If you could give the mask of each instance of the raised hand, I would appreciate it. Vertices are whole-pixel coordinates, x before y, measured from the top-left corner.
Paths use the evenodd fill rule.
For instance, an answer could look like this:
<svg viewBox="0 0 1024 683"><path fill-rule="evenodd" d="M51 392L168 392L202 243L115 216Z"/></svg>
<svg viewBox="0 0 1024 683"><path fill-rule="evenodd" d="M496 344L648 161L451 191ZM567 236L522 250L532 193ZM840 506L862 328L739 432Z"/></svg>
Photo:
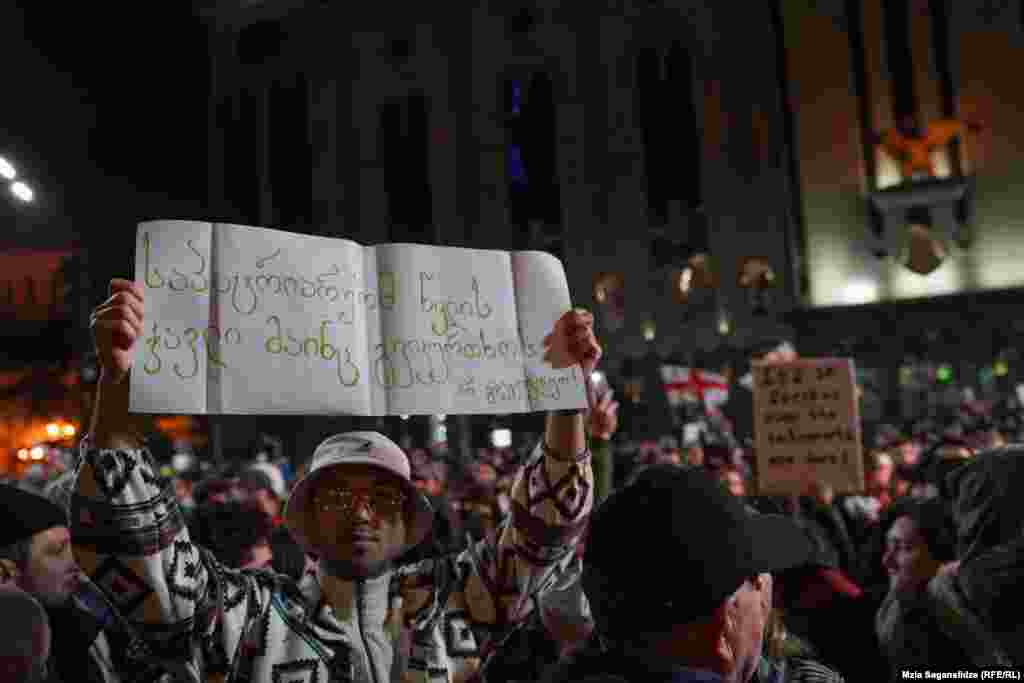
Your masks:
<svg viewBox="0 0 1024 683"><path fill-rule="evenodd" d="M617 430L618 426L617 412L620 404L612 400L614 392L608 392L598 401L589 415L589 426L591 437L607 441L612 437Z"/></svg>
<svg viewBox="0 0 1024 683"><path fill-rule="evenodd" d="M545 348L544 360L558 370L579 364L588 378L595 368L602 355L602 349L593 332L594 315L583 309L573 309L562 316L556 323L552 332L545 337L543 341Z"/></svg>
<svg viewBox="0 0 1024 683"><path fill-rule="evenodd" d="M122 279L113 279L110 284L110 297L94 310L91 316L90 325L96 350L103 371L103 380L115 383L121 382L131 368L134 344L143 333L144 303L144 294L141 286L131 281Z"/></svg>

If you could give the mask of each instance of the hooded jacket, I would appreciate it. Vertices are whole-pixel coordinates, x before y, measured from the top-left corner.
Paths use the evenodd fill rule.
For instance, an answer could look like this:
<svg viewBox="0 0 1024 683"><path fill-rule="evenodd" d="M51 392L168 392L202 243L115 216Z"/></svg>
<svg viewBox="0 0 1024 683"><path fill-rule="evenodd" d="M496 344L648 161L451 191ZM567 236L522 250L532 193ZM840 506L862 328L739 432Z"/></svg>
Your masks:
<svg viewBox="0 0 1024 683"><path fill-rule="evenodd" d="M294 681L390 683L399 623L412 630L412 648L404 681L465 681L475 674L491 645L528 615L535 597L566 581L575 546L591 511L593 485L588 453L577 461L559 461L539 445L513 485L513 514L490 536L460 553L400 567L370 580L351 582L322 574L308 577L303 585L267 570L230 570L190 539L170 483L154 475L157 470L147 449L96 449L86 439L83 444L71 514L72 540L82 569L105 590L150 646L185 663L178 675L150 678L154 681Z"/></svg>
<svg viewBox="0 0 1024 683"><path fill-rule="evenodd" d="M1019 606L1024 598L1024 506L1020 506L1020 491L1024 490L1024 446L1014 445L983 453L947 475L945 482L946 491L954 500L954 517L957 529L957 553L960 563L958 571L940 573L928 584L929 593L939 610L940 624L949 636L968 647L977 666L1024 666L1024 635Z"/></svg>

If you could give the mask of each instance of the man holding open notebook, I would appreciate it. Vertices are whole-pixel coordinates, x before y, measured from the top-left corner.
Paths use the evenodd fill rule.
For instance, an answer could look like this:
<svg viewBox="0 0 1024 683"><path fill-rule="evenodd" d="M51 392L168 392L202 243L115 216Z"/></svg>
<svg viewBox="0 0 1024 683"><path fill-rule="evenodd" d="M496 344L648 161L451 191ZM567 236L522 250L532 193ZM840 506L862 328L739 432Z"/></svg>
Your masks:
<svg viewBox="0 0 1024 683"><path fill-rule="evenodd" d="M395 569L391 561L432 532L433 512L411 482L409 460L397 445L376 432L336 434L317 447L308 474L296 485L284 515L289 529L304 548L319 557L319 590L304 595L288 578L263 571L230 571L190 540L170 484L158 478L149 452L132 436L129 425L129 374L148 325L144 312L145 282L113 280L110 298L94 311L92 327L102 368L91 434L85 439L72 512L73 541L80 566L102 587L117 586L116 602L162 656L186 658L196 681L353 681L383 683L392 680L393 643L401 623L413 630L413 646L405 681L465 681L477 671L489 648L530 612L533 597L567 581L568 567L592 506L592 477L581 409L549 411L545 436L515 482L510 518L495 534L457 555ZM560 316L543 342L545 362L553 368L579 367L587 378L602 354L588 312L572 310ZM123 653L121 665L130 669L135 653Z"/></svg>

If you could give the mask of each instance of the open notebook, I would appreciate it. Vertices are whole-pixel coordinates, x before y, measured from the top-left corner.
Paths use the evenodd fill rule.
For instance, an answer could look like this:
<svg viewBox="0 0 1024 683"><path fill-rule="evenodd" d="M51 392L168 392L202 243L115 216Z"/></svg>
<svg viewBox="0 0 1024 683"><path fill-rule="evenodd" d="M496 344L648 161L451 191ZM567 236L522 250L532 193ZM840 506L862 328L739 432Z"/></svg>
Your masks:
<svg viewBox="0 0 1024 683"><path fill-rule="evenodd" d="M352 241L229 224L170 220L139 224L134 278L144 287L146 302L145 336L137 346L131 381L131 408L134 412L201 414L348 414L361 415L511 413L585 407L584 381L579 366L557 371L543 362L543 339L571 304L563 266L558 259L544 252L508 252L406 244L363 246Z"/></svg>

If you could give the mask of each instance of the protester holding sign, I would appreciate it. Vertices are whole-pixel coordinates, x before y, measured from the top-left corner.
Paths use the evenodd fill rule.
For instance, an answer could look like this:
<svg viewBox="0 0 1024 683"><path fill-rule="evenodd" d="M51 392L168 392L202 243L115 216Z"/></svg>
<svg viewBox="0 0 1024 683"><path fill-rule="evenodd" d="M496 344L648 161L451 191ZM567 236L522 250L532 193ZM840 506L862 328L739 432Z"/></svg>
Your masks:
<svg viewBox="0 0 1024 683"><path fill-rule="evenodd" d="M150 453L125 434L129 397L127 376L145 327L143 289L138 283L114 279L109 300L95 310L92 325L102 369L91 433L85 442L72 513L73 541L83 569L99 582L113 574L124 589L119 598L125 615L161 635L161 651L178 648L176 655L188 660L194 680L310 680L384 683L391 680L395 635L401 622L413 630L413 646L405 681L465 680L476 672L483 655L530 612L535 598L566 582L574 548L591 511L593 482L581 410L562 410L548 415L546 433L514 485L511 515L495 534L455 556L427 560L412 566L394 568L391 561L432 531L432 510L412 484L407 456L390 439L369 431L331 436L316 449L308 473L296 485L285 513L286 524L307 551L319 555L319 592L310 603L290 579L266 571L230 571L190 540L171 487L158 478ZM576 310L563 314L543 341L546 361L556 370L577 366L587 377L601 356L590 313Z"/></svg>
<svg viewBox="0 0 1024 683"><path fill-rule="evenodd" d="M758 489L761 495L808 495L821 481L829 484L834 491L848 493L862 491L864 483L859 411L856 397L853 361L848 359L796 359L788 361L764 361L752 364Z"/></svg>
<svg viewBox="0 0 1024 683"><path fill-rule="evenodd" d="M583 406L585 378L578 366L554 367L544 361L544 336L571 303L562 262L546 252L512 252L407 244L363 246L348 240L296 234L263 228L190 221L151 221L138 226L135 279L145 291L148 319L135 346L130 408L140 413L357 415L448 414L542 412Z"/></svg>

